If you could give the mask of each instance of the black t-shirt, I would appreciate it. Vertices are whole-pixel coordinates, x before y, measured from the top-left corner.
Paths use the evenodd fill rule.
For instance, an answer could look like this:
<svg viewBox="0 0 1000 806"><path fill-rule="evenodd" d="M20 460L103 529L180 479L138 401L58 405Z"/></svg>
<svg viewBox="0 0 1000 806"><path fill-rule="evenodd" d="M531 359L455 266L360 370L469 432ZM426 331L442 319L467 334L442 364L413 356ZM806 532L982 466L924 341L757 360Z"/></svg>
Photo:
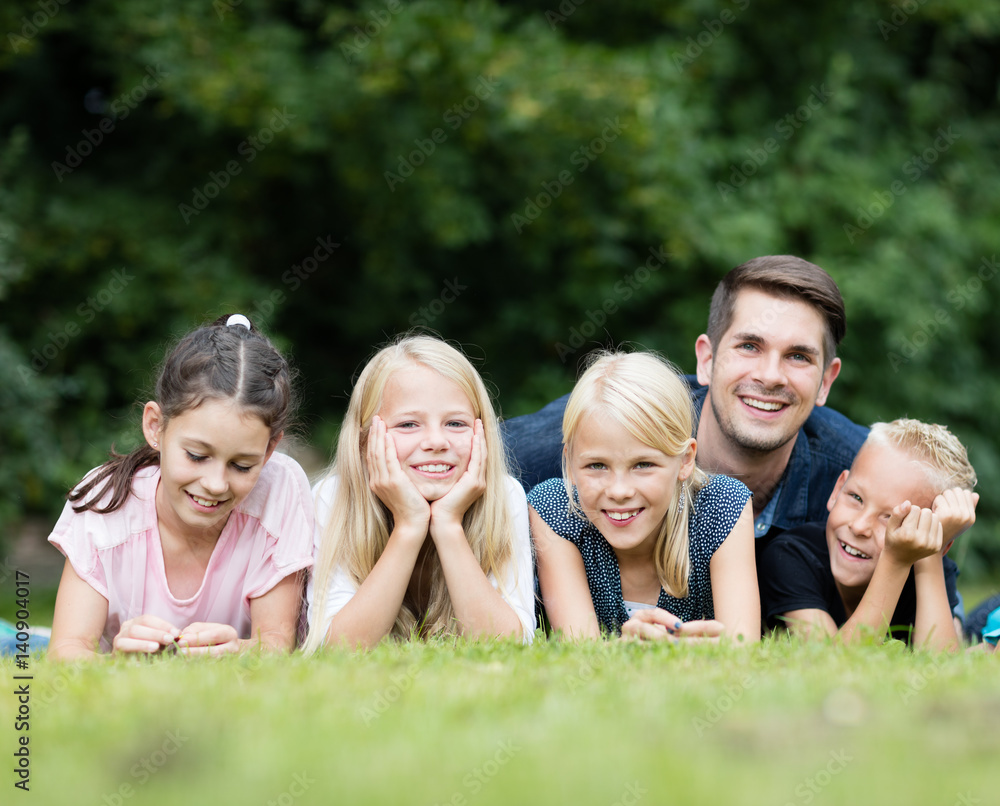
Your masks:
<svg viewBox="0 0 1000 806"><path fill-rule="evenodd" d="M787 612L804 609L816 609L828 612L839 628L847 621L846 612L831 570L824 522L804 525L778 535L770 541L758 557L758 576L760 588L762 616L768 629L784 626L781 616ZM911 568L890 623L893 637L907 642L915 620L916 608L916 593L914 573ZM945 580L950 605L953 609L958 601L956 584L957 570L953 563L945 563Z"/></svg>

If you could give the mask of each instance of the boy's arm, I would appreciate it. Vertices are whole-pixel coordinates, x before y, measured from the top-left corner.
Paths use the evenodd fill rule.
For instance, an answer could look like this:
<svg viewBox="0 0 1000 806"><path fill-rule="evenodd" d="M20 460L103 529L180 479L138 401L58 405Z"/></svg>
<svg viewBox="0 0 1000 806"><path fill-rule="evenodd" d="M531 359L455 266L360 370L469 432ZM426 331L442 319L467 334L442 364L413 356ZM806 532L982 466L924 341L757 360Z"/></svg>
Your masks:
<svg viewBox="0 0 1000 806"><path fill-rule="evenodd" d="M941 554L946 554L956 538L968 530L975 522L975 511L980 498L979 494L960 488L953 488L937 496L932 505L932 511L938 516L942 526L944 547Z"/></svg>
<svg viewBox="0 0 1000 806"><path fill-rule="evenodd" d="M833 586L822 524L813 524L797 532L787 532L778 536L763 549L757 560L761 610L766 629L784 628L788 633L803 638L835 636L838 628L829 610L828 588ZM822 542L821 559L814 545L817 541Z"/></svg>
<svg viewBox="0 0 1000 806"><path fill-rule="evenodd" d="M838 631L837 625L830 613L825 610L813 608L790 611L785 613L780 617L785 623L787 630L793 635L806 639L817 637L831 637L836 635Z"/></svg>
<svg viewBox="0 0 1000 806"><path fill-rule="evenodd" d="M913 640L915 647L925 647L941 651L957 651L960 645L947 594L943 566L943 555L950 547L956 537L968 530L975 523L975 511L980 495L964 489L956 488L937 495L931 508L941 522L943 550L914 563L917 603Z"/></svg>
<svg viewBox="0 0 1000 806"><path fill-rule="evenodd" d="M941 651L957 651L960 645L947 594L941 553L937 553L914 564L916 592L916 614L913 637L913 646Z"/></svg>
<svg viewBox="0 0 1000 806"><path fill-rule="evenodd" d="M852 642L867 634L882 635L888 628L911 567L918 561L940 552L942 547L942 528L938 517L931 510L913 506L908 500L894 508L886 529L883 548L870 582L858 606L838 633L845 642Z"/></svg>

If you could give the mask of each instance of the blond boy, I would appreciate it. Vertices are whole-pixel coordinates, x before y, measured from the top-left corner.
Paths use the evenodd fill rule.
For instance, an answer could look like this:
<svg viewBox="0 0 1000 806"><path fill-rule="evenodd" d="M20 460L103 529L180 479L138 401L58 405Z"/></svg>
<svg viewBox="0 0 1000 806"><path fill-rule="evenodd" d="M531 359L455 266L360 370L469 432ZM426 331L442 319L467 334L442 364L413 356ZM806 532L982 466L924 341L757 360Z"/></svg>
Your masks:
<svg viewBox="0 0 1000 806"><path fill-rule="evenodd" d="M887 629L916 646L950 651L959 647L959 635L952 617L942 558L956 537L973 525L979 495L972 492L977 480L964 447L945 427L903 418L889 423L876 423L849 470L841 474L827 504L829 513L826 524L809 524L778 536L762 553L759 570L763 613L769 627L783 626L795 634L835 636L851 642L863 635L884 635Z"/></svg>

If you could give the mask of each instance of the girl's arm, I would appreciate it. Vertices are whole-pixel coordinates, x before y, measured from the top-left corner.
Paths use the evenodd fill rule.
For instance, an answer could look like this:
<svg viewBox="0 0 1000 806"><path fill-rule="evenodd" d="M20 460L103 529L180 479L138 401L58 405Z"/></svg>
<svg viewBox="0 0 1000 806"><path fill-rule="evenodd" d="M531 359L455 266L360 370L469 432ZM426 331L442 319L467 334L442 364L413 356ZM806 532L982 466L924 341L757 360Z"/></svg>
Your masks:
<svg viewBox="0 0 1000 806"><path fill-rule="evenodd" d="M759 642L761 628L759 592L756 569L752 506L749 500L737 522L728 536L714 554L709 564L715 619L722 623L724 635L747 642Z"/></svg>
<svg viewBox="0 0 1000 806"><path fill-rule="evenodd" d="M67 559L58 589L51 636L47 656L54 660L71 660L97 657L97 648L107 620L108 612L108 601L89 584L79 577Z"/></svg>
<svg viewBox="0 0 1000 806"><path fill-rule="evenodd" d="M481 421L477 419L474 426L472 451L468 468L448 493L431 504L430 535L435 544L461 634L468 637L491 637L523 634L523 628L517 613L492 584L483 571L470 546L462 522L466 511L486 490L485 471L486 448Z"/></svg>
<svg viewBox="0 0 1000 806"><path fill-rule="evenodd" d="M108 613L108 601L77 574L71 563L67 559L58 590L48 657L54 660L67 660L93 658L99 655L97 649L107 621ZM113 650L117 652L153 653L172 643L181 634L177 628L157 616L144 615L124 622L113 643Z"/></svg>
<svg viewBox="0 0 1000 806"><path fill-rule="evenodd" d="M346 604L333 616L326 633L325 644L344 646L351 649L373 647L390 633L402 607L404 597L426 532L413 533L401 525L393 529L385 549L372 570ZM314 607L325 608L328 591L314 591Z"/></svg>
<svg viewBox="0 0 1000 806"><path fill-rule="evenodd" d="M553 531L533 508L529 506L529 513L532 537L534 543L539 583L547 617L553 629L570 638L601 638L601 632L589 588L582 556L576 546Z"/></svg>

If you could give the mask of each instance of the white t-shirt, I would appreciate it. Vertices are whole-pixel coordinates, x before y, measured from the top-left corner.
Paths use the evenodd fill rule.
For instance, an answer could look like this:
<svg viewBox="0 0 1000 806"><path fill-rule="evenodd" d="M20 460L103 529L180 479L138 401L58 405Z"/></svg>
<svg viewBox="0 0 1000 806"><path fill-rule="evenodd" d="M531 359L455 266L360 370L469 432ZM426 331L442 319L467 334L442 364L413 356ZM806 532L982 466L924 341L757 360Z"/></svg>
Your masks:
<svg viewBox="0 0 1000 806"><path fill-rule="evenodd" d="M522 625L524 643L532 643L536 626L535 616L534 577L526 496L520 484L509 476L505 479L508 503L514 526L513 561L500 581L491 573L487 578L504 599L514 610ZM314 558L318 558L322 535L330 516L337 486L337 477L327 477L312 488L315 508ZM357 588L350 576L340 568L336 568L325 597L324 632L334 617L356 593ZM307 586L307 601L311 623L314 604L314 581L311 576Z"/></svg>

